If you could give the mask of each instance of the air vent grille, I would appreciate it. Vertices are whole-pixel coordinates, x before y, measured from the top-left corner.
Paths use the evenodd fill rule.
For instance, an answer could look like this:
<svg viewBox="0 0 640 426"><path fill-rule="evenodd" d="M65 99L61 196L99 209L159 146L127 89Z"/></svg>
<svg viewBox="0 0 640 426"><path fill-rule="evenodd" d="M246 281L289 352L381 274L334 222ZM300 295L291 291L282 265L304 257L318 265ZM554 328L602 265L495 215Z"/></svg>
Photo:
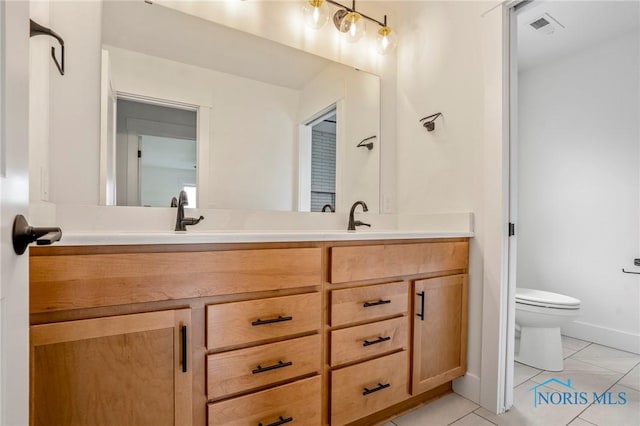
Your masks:
<svg viewBox="0 0 640 426"><path fill-rule="evenodd" d="M537 30L538 30L550 24L550 22L546 19L543 17L540 18L530 23L530 26Z"/></svg>

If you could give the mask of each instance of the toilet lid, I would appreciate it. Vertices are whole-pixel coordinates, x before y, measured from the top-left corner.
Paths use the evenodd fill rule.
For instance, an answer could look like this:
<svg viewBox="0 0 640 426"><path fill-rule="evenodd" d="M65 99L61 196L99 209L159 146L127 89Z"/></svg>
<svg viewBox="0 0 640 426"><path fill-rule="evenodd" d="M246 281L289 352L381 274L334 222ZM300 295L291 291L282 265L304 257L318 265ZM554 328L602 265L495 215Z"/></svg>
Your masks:
<svg viewBox="0 0 640 426"><path fill-rule="evenodd" d="M563 309L578 309L580 306L580 300L572 297L560 294L539 290L523 288L516 288L516 302L536 306L549 307Z"/></svg>

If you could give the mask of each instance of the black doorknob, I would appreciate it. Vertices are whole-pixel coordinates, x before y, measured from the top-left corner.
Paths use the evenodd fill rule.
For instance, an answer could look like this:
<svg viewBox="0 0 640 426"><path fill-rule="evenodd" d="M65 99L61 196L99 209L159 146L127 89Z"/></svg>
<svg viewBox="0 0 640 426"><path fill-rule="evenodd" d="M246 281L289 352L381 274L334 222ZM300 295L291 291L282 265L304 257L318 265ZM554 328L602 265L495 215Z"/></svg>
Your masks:
<svg viewBox="0 0 640 426"><path fill-rule="evenodd" d="M19 255L23 254L30 243L34 242L38 245L49 245L56 241L60 240L62 236L62 230L58 227L34 227L29 225L26 219L23 215L17 215L14 220L12 238L14 251Z"/></svg>

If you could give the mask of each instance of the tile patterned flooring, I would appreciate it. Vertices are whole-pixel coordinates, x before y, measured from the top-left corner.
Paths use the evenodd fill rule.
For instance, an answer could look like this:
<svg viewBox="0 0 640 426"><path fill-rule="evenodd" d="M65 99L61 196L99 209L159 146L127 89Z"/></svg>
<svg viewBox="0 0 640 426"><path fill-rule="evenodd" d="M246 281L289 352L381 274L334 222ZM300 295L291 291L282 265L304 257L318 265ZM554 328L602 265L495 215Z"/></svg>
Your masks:
<svg viewBox="0 0 640 426"><path fill-rule="evenodd" d="M457 394L450 394L394 419L383 426L535 426L640 426L640 355L625 352L569 337L563 336L562 341L565 360L565 368L563 372L547 372L518 363L515 364L514 381L514 406L507 413L496 415ZM604 405L600 404L580 405L549 405L534 407L531 389L553 377L565 382L569 378L575 390L600 393L608 391L616 395L620 392L625 392L627 403L623 405ZM561 386L555 383L551 383L543 388L550 391L563 390Z"/></svg>

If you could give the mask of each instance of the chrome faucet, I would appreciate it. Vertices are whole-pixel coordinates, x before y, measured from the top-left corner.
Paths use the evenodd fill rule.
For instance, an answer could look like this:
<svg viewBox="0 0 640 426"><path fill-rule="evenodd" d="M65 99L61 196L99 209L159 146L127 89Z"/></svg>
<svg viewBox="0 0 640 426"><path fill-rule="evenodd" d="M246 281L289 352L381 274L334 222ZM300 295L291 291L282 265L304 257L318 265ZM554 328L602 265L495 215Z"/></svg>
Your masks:
<svg viewBox="0 0 640 426"><path fill-rule="evenodd" d="M182 190L180 193L176 203L177 209L177 216L176 220L175 231L186 231L186 225L195 225L205 218L201 215L199 218L185 217L184 214L184 206L188 204L188 200L186 191ZM172 199L172 201L172 207L174 204Z"/></svg>
<svg viewBox="0 0 640 426"><path fill-rule="evenodd" d="M329 213L330 212L336 212L330 204L325 204L322 208L321 212L326 212L328 208Z"/></svg>
<svg viewBox="0 0 640 426"><path fill-rule="evenodd" d="M352 206L350 210L348 227L347 231L355 231L357 226L365 226L370 227L371 225L363 222L359 220L354 220L354 216L355 210L358 205L361 205L363 209L363 212L367 212L368 208L365 202L361 201L356 201Z"/></svg>

